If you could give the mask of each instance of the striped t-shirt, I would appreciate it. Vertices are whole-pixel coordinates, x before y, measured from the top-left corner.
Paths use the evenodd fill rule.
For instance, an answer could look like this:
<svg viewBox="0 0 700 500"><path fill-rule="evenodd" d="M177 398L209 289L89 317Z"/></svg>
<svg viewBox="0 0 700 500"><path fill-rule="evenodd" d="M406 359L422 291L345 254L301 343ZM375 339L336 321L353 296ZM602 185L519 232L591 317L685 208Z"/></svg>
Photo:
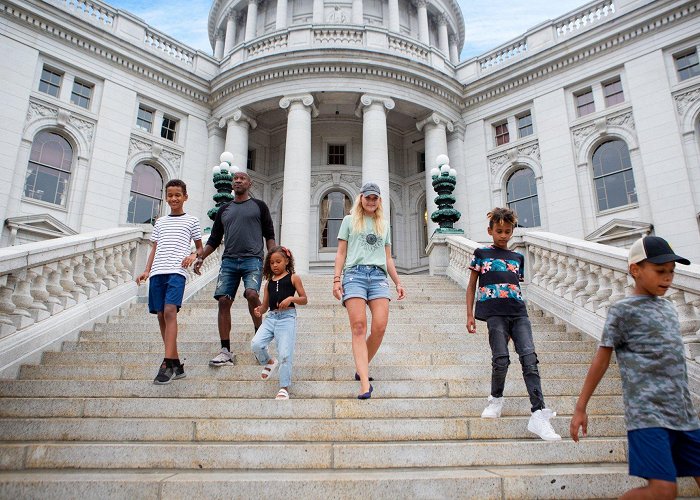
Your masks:
<svg viewBox="0 0 700 500"><path fill-rule="evenodd" d="M185 213L178 215L168 215L157 219L150 239L157 244L155 256L151 268L150 276L165 274L179 274L187 277L187 270L181 267L183 259L191 254L191 240L201 240L201 231L198 218Z"/></svg>

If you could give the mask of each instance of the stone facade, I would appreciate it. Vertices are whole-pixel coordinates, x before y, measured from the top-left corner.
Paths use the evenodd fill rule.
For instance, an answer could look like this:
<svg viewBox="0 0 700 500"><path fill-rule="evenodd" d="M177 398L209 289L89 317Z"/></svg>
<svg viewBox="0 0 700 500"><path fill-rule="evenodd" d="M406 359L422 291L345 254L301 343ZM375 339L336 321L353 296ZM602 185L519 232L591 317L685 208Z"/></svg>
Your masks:
<svg viewBox="0 0 700 500"><path fill-rule="evenodd" d="M434 224L423 215L434 208L430 171L438 154L447 153L457 174L457 208L463 215L457 225L473 240L486 241L485 214L492 206L512 203L533 228L622 246L648 230L670 239L678 253L700 260L700 75L693 63L700 49L698 4L689 1L611 0L591 2L570 15L544 23L487 54L460 62L457 56L464 42L463 18L457 4L448 0L328 3L321 0L214 0L208 26L213 56L189 48L130 15L97 0L5 0L0 3L0 97L0 216L4 222L1 245L37 240L17 218L29 217L35 226L61 224L67 234L120 226L133 219L133 199L152 200L133 185L145 167L156 171L160 179L182 178L188 185L187 210L209 225L205 212L213 205L211 171L223 150L230 150L237 165L248 169L254 181L253 194L269 204L279 238L296 252L299 271L324 272L332 266L334 251L325 198L334 191L354 200L364 179L380 184L391 220L397 267L406 273L428 270L425 246ZM63 138L72 153L65 170L46 168L35 144L44 131ZM604 146L613 143L627 152L619 171L595 170ZM32 176L38 172L64 179L56 196L49 200ZM529 191L519 196L516 177L525 178ZM621 204L615 200L620 188L628 198ZM527 208L537 207L531 218L524 217Z"/></svg>

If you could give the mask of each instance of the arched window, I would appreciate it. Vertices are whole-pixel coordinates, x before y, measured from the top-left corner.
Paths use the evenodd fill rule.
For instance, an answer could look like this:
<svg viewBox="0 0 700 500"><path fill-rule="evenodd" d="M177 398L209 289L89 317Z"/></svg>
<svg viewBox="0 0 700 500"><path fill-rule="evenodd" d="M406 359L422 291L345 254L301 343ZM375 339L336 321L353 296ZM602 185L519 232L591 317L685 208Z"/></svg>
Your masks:
<svg viewBox="0 0 700 500"><path fill-rule="evenodd" d="M626 144L621 140L611 140L600 145L593 154L592 160L594 181L599 211L610 209L638 202L629 151Z"/></svg>
<svg viewBox="0 0 700 500"><path fill-rule="evenodd" d="M509 178L506 184L507 202L509 208L515 211L518 216L518 227L536 227L541 225L540 218L537 189L534 172L528 168L523 168L513 173Z"/></svg>
<svg viewBox="0 0 700 500"><path fill-rule="evenodd" d="M23 196L62 206L66 206L66 201L73 157L73 149L66 139L55 133L43 131L35 136L31 149Z"/></svg>
<svg viewBox="0 0 700 500"><path fill-rule="evenodd" d="M160 209L163 196L163 180L161 174L153 166L146 164L140 164L135 167L132 180L127 220L128 223L141 223L154 224L155 220L160 215Z"/></svg>
<svg viewBox="0 0 700 500"><path fill-rule="evenodd" d="M320 242L321 248L337 248L337 236L344 216L350 213L351 205L351 201L349 197L342 192L337 191L328 193L323 199L320 208Z"/></svg>

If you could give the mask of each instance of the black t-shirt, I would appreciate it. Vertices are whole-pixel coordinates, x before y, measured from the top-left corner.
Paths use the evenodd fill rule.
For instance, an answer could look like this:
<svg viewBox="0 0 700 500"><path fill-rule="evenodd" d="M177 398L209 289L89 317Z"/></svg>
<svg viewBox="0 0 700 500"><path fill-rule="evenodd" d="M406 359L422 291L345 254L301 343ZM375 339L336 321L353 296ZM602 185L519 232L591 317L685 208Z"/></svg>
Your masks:
<svg viewBox="0 0 700 500"><path fill-rule="evenodd" d="M526 306L523 300L519 283L523 277L524 259L523 254L491 246L475 250L473 259L469 268L479 273L477 288L475 312L475 318L484 321L493 316L507 316L518 317L527 316Z"/></svg>
<svg viewBox="0 0 700 500"><path fill-rule="evenodd" d="M225 247L223 258L235 258L256 257L263 258L266 240L274 239L274 228L268 207L264 202L253 198L241 202L231 201L220 207L214 222L211 234L206 244L216 249L223 239Z"/></svg>

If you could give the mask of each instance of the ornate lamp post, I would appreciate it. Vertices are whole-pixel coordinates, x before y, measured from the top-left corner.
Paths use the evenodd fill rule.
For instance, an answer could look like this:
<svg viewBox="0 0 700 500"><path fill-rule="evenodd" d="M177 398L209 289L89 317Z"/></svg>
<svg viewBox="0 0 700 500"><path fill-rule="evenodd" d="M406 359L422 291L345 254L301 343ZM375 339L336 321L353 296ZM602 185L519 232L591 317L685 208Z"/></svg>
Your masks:
<svg viewBox="0 0 700 500"><path fill-rule="evenodd" d="M435 230L436 233L447 234L463 234L463 230L454 228L454 223L460 219L461 213L452 207L456 201L452 193L456 185L456 171L449 166L449 159L445 154L437 155L436 162L439 167L431 169L432 185L438 195L434 200L439 209L431 214L431 220L439 224L439 228Z"/></svg>
<svg viewBox="0 0 700 500"><path fill-rule="evenodd" d="M213 195L213 199L217 204L207 212L208 217L213 221L216 217L218 211L221 206L229 201L233 200L234 196L231 194L232 190L232 185L233 175L240 170L237 166L232 166L233 156L231 152L223 152L220 156L221 163L213 167L213 183L218 192Z"/></svg>

